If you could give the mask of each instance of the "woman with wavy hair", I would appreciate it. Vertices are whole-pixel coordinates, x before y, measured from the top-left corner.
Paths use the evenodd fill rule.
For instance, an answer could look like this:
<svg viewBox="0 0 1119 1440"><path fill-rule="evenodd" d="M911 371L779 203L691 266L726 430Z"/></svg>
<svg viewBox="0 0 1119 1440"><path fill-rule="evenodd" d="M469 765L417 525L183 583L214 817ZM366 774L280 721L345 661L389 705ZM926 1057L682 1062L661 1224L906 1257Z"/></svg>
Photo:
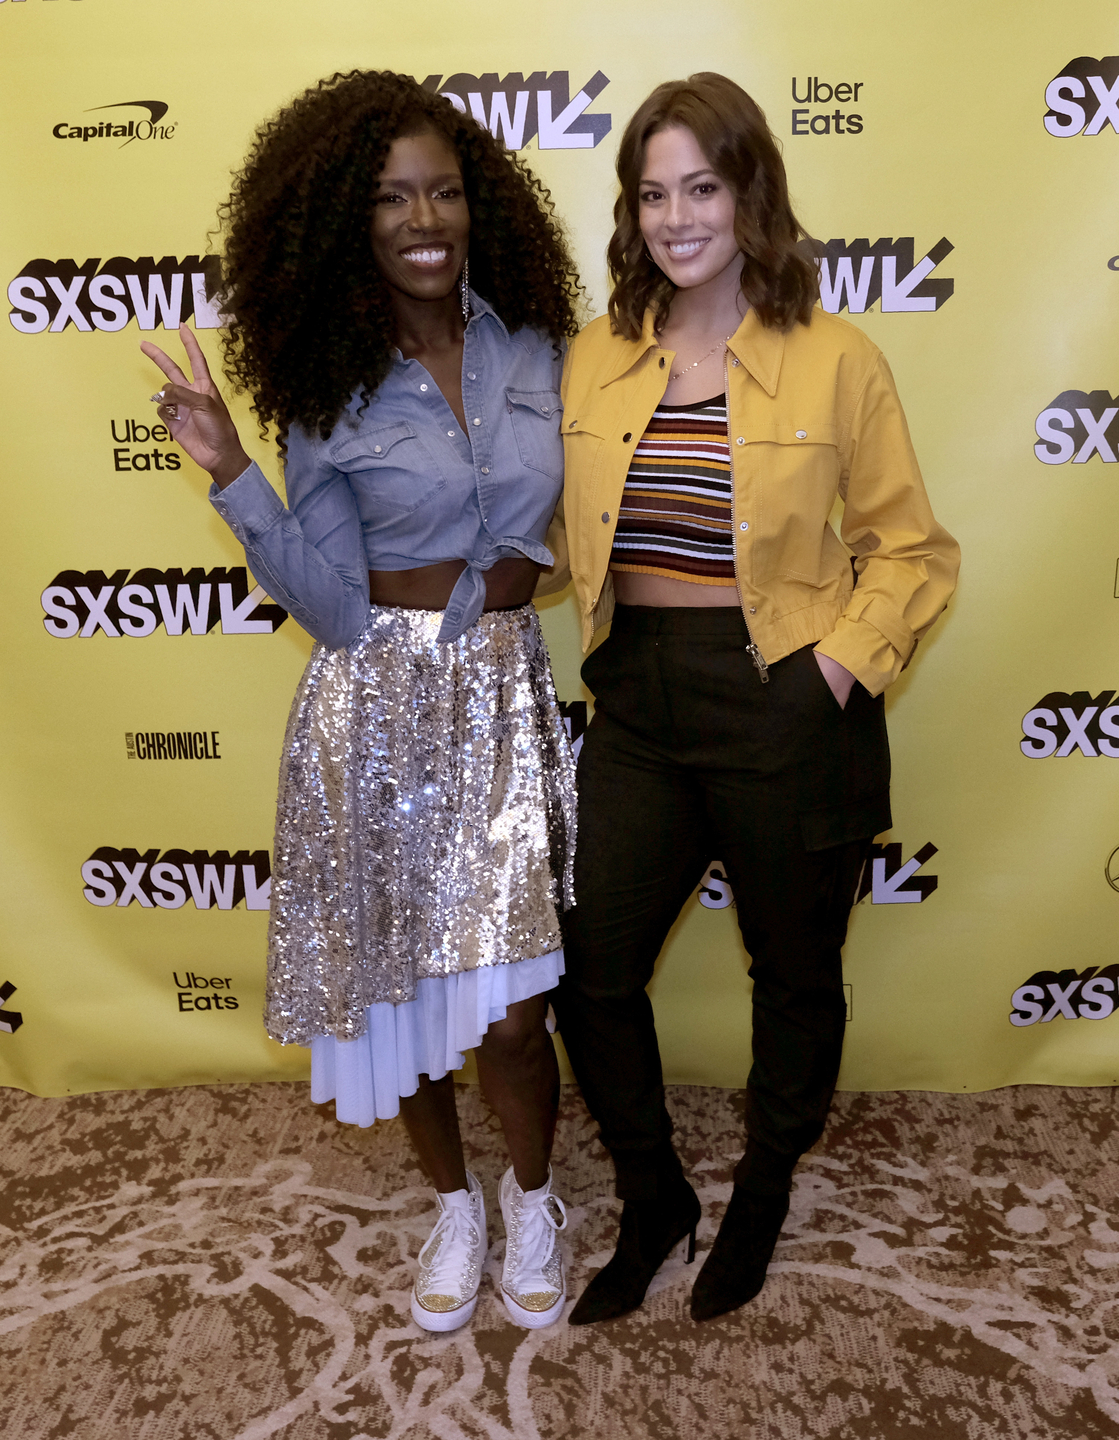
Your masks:
<svg viewBox="0 0 1119 1440"><path fill-rule="evenodd" d="M753 982L753 1061L746 1092L746 1142L727 1209L691 1296L692 1317L703 1321L737 1308L759 1292L787 1211L793 1167L822 1132L838 1073L846 1019L840 949L870 839L891 824L883 693L945 605L954 585L959 550L932 516L888 366L861 330L817 308L817 274L788 198L783 162L760 109L734 81L707 72L657 87L628 124L619 148L609 310L572 343L564 379L567 537L586 646L608 621L611 634L582 667L597 706L580 754L576 906L565 919L566 972L555 1003L570 1060L614 1161L623 1209L616 1251L573 1308L572 1324L608 1319L639 1306L658 1266L683 1238L692 1259L700 1205L673 1148L648 984L667 932L713 859L721 860L733 889ZM828 521L837 497L843 501L842 541Z"/></svg>
<svg viewBox="0 0 1119 1440"><path fill-rule="evenodd" d="M454 1330L473 1314L487 1242L483 1191L465 1165L451 1073L473 1047L481 1083L501 1123L513 1159L498 1193L507 1239L500 1295L515 1322L532 1329L555 1321L564 1305L564 1275L554 1232L566 1222L549 1170L559 1079L545 1014L563 967L559 915L571 902L569 855L574 843L574 769L531 596L553 557L544 542L563 482L558 393L564 341L574 332L578 283L547 194L524 166L471 118L401 74L354 71L329 77L296 98L261 128L224 211L225 368L264 425L275 425L283 456L287 506L244 451L192 333L181 329L194 379L152 344L142 346L170 380L155 400L174 438L214 479L209 498L243 544L254 575L317 641L292 705L281 764L269 936L266 1030L277 1040L311 1047L313 1102L335 1099L338 1119L362 1125L400 1113L437 1190L437 1223L420 1256L411 1314L426 1330Z"/></svg>

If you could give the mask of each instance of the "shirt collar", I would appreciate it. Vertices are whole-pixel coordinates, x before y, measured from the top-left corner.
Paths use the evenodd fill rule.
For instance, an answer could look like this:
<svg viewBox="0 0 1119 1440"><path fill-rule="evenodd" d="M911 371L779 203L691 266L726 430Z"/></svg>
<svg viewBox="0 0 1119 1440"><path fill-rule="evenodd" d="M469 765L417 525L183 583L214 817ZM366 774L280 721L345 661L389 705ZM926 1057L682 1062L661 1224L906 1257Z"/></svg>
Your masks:
<svg viewBox="0 0 1119 1440"><path fill-rule="evenodd" d="M783 357L786 337L783 331L763 326L758 318L755 310L751 307L728 343L728 348L771 398L775 395ZM641 336L633 341L619 338L618 352L615 361L606 371L600 384L604 388L630 371L650 352L660 352L664 350L654 328L654 315L651 309L645 312Z"/></svg>
<svg viewBox="0 0 1119 1440"><path fill-rule="evenodd" d="M507 328L495 309L470 286L468 293L471 315L467 327L467 331L477 321L487 325L492 325L497 327L502 337L507 340L510 336ZM402 365L406 363L398 348L394 345L390 350L395 364Z"/></svg>

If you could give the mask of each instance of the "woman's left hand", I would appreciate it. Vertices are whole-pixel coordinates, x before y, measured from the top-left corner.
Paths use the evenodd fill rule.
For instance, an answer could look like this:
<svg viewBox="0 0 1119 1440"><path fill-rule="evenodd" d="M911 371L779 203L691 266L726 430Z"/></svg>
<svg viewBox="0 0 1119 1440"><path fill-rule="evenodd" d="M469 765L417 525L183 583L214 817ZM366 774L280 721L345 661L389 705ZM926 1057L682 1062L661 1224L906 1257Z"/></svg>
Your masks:
<svg viewBox="0 0 1119 1440"><path fill-rule="evenodd" d="M834 660L818 651L814 651L814 656L824 678L841 708L845 707L856 678L851 672Z"/></svg>

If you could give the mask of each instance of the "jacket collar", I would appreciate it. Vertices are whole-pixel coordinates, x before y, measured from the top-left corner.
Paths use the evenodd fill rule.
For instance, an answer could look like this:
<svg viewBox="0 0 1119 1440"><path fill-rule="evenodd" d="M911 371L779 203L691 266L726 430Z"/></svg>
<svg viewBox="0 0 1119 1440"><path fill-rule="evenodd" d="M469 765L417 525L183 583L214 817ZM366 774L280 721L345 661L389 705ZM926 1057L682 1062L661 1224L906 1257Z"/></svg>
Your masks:
<svg viewBox="0 0 1119 1440"><path fill-rule="evenodd" d="M751 308L728 343L728 348L771 398L775 396L784 352L786 338L784 332L764 327ZM646 310L641 336L633 341L614 336L617 352L613 364L606 369L600 384L603 388L630 372L651 352L660 352L664 349L654 329L654 316L652 310Z"/></svg>

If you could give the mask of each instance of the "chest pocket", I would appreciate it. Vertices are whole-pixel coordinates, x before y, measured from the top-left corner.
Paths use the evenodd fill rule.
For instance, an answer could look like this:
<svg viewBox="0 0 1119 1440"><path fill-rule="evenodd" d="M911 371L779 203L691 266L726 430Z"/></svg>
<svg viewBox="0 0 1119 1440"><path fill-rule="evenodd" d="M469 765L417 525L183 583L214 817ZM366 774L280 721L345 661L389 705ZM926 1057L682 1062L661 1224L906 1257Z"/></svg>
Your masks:
<svg viewBox="0 0 1119 1440"><path fill-rule="evenodd" d="M448 483L416 429L405 421L384 426L364 428L360 433L333 446L330 452L331 463L339 470L352 477L354 483L368 489L375 502L402 514L410 513L429 503Z"/></svg>
<svg viewBox="0 0 1119 1440"><path fill-rule="evenodd" d="M563 408L558 390L527 391L507 388L505 392L506 407L522 464L527 468L538 471L558 480L563 472L562 444L559 437L559 424Z"/></svg>

